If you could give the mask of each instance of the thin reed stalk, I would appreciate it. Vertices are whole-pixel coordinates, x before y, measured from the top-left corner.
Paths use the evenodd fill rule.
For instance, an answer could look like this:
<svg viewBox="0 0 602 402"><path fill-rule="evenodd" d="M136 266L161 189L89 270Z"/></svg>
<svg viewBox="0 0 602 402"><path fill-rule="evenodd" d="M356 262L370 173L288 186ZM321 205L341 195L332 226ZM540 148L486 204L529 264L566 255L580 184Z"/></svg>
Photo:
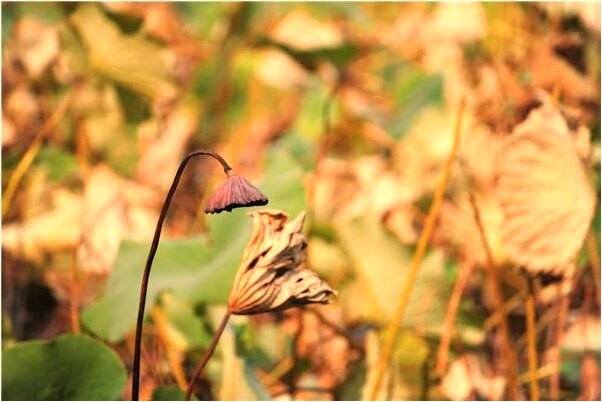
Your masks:
<svg viewBox="0 0 602 402"><path fill-rule="evenodd" d="M12 202L21 181L40 150L43 142L57 125L66 112L74 97L75 90L72 91L66 95L50 117L46 121L38 132L34 140L30 145L25 153L16 166L10 177L2 198L2 208L1 215L3 220L12 206Z"/></svg>
<svg viewBox="0 0 602 402"><path fill-rule="evenodd" d="M501 318L499 320L500 336L502 337L503 350L506 361L506 373L508 384L508 399L515 400L517 396L516 392L517 376L517 360L510 336L510 333L504 301L492 252L486 235L479 208L474 194L470 192L470 201L480 237L485 251L487 262L486 267L493 299L496 306L498 306L497 310L494 314Z"/></svg>
<svg viewBox="0 0 602 402"><path fill-rule="evenodd" d="M598 306L600 306L601 291L600 274L600 258L598 249L596 236L593 228L591 228L588 234L587 239L587 248L589 256L591 270L596 290L596 295Z"/></svg>
<svg viewBox="0 0 602 402"><path fill-rule="evenodd" d="M557 320L555 326L555 337L550 362L555 368L550 378L550 400L559 400L560 396L560 373L562 337L564 332L564 328L570 305L570 294L561 296L558 304Z"/></svg>
<svg viewBox="0 0 602 402"><path fill-rule="evenodd" d="M429 241L442 204L444 194L459 147L463 113L465 108L465 99L463 98L460 103L456 119L453 144L442 175L439 183L436 189L434 197L413 257L411 261L409 271L407 276L404 280L404 284L398 304L393 316L387 328L387 333L383 349L379 356L374 382L368 394L370 400L375 400L385 373L385 369L389 365L398 336L401 322L413 287L417 276L421 261Z"/></svg>
<svg viewBox="0 0 602 402"><path fill-rule="evenodd" d="M536 340L536 324L535 301L532 280L529 278L529 291L526 303L526 317L527 339L529 374L530 396L530 400L534 401L539 400L539 395L538 376L537 369L538 363Z"/></svg>
<svg viewBox="0 0 602 402"><path fill-rule="evenodd" d="M438 375L443 375L445 371L447 364L449 352L449 348L454 330L454 325L455 319L462 296L473 268L473 263L464 263L461 269L451 294L444 322L442 334L437 353L435 372Z"/></svg>
<svg viewBox="0 0 602 402"><path fill-rule="evenodd" d="M207 350L203 359L197 367L188 385L185 396L186 401L190 400L192 393L194 385L200 376L204 368L213 354L220 338L224 330L231 314L225 313L219 326L215 333Z"/></svg>
<svg viewBox="0 0 602 402"><path fill-rule="evenodd" d="M72 254L72 259L70 269L70 317L71 329L73 333L78 334L80 333L79 306L80 295L79 286L79 281L77 267L77 252L75 249Z"/></svg>

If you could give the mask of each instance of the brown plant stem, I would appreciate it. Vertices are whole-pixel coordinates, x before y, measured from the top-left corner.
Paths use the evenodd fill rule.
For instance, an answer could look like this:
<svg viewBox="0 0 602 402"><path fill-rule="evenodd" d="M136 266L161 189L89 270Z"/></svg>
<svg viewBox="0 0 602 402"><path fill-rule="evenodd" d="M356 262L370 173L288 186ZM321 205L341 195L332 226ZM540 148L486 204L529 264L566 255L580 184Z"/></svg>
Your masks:
<svg viewBox="0 0 602 402"><path fill-rule="evenodd" d="M221 322L213 337L209 346L201 362L197 367L188 385L185 396L186 401L190 400L192 393L194 385L200 376L204 368L213 354L220 338L225 328L230 316L230 313L226 312L223 317Z"/></svg>
<svg viewBox="0 0 602 402"><path fill-rule="evenodd" d="M562 337L564 332L564 328L570 305L570 292L569 294L563 295L558 302L557 320L555 326L555 338L553 348L552 350L551 363L555 368L550 378L550 400L559 400L560 396L560 373Z"/></svg>
<svg viewBox="0 0 602 402"><path fill-rule="evenodd" d="M457 312L462 296L463 291L467 284L474 265L471 263L465 263L462 267L451 294L444 322L441 340L439 344L435 369L435 373L439 375L443 375L447 364L449 352L449 347L454 330L454 323Z"/></svg>
<svg viewBox="0 0 602 402"><path fill-rule="evenodd" d="M529 277L529 291L526 303L526 322L528 343L528 357L529 371L530 393L530 400L534 401L539 400L539 392L537 370L537 358L536 335L536 320L534 292L532 280Z"/></svg>
<svg viewBox="0 0 602 402"><path fill-rule="evenodd" d="M595 233L593 227L589 231L587 238L587 248L590 262L590 266L592 270L592 274L596 290L596 295L598 306L600 306L601 291L600 274L600 258L598 250L597 241Z"/></svg>
<svg viewBox="0 0 602 402"><path fill-rule="evenodd" d="M463 114L465 106L465 99L463 98L460 103L456 119L453 144L443 172L437 187L435 193L424 227L420 236L415 253L411 261L409 270L403 286L399 302L393 316L387 328L387 333L382 352L380 353L375 376L375 380L368 394L371 401L375 399L383 379L386 367L390 362L397 339L401 323L420 265L423 256L431 236L440 209L447 184L451 175L451 171L459 148Z"/></svg>
<svg viewBox="0 0 602 402"><path fill-rule="evenodd" d="M79 308L79 303L80 297L78 276L77 257L77 253L75 249L72 254L72 259L70 267L70 315L71 329L73 333L78 334L80 333Z"/></svg>
<svg viewBox="0 0 602 402"><path fill-rule="evenodd" d="M504 350L504 355L506 358L506 365L508 385L508 396L510 400L516 400L517 368L517 362L515 352L511 341L509 327L501 289L497 275L497 271L489 243L485 231L480 212L476 199L473 193L469 191L470 201L478 230L485 252L487 261L486 266L488 273L493 300L498 307L496 313L499 317L500 333Z"/></svg>
<svg viewBox="0 0 602 402"><path fill-rule="evenodd" d="M161 210L145 266L141 283L140 294L135 341L132 378L132 400L138 400L139 394L140 366L141 343L145 304L149 278L153 260L157 250L160 238L162 227L167 214L168 209L184 170L189 160L196 156L210 156L219 162L226 173L232 169L223 158L216 153L205 151L195 151L186 156L180 164L174 178Z"/></svg>

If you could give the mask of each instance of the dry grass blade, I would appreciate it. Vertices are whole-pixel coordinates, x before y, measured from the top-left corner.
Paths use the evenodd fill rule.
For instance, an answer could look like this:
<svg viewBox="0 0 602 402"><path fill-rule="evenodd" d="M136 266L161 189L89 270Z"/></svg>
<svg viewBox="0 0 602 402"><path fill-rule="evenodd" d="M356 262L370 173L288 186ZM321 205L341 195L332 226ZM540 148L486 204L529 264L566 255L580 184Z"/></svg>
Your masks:
<svg viewBox="0 0 602 402"><path fill-rule="evenodd" d="M50 117L44 124L10 176L9 180L2 199L2 218L5 218L10 208L17 189L22 179L34 160L41 148L43 142L56 126L59 122L66 112L74 97L75 91L72 91L64 97L62 101Z"/></svg>
<svg viewBox="0 0 602 402"><path fill-rule="evenodd" d="M453 289L449 302L444 323L444 327L443 334L440 341L437 353L437 359L435 368L435 372L439 375L443 375L445 371L447 364L449 352L449 348L454 331L454 323L457 312L462 296L469 279L474 265L465 263L462 267Z"/></svg>
<svg viewBox="0 0 602 402"><path fill-rule="evenodd" d="M595 292L597 300L598 306L600 306L601 291L600 276L600 260L597 242L595 231L592 227L588 233L587 242L587 248L589 256L590 262L590 266L592 270L592 276L594 281L596 292Z"/></svg>
<svg viewBox="0 0 602 402"><path fill-rule="evenodd" d="M479 208L474 195L470 192L470 199L480 236L486 253L487 259L486 267L492 291L492 295L498 306L498 308L495 314L500 317L500 330L506 361L506 365L508 384L508 395L509 399L514 400L516 396L516 381L517 369L516 356L512 345L507 317L506 308L503 298L497 274L497 270L493 258L487 237L484 228Z"/></svg>
<svg viewBox="0 0 602 402"><path fill-rule="evenodd" d="M566 123L558 111L551 106L547 105L532 112L526 120L515 128L499 156L496 189L496 193L505 215L505 220L502 226L502 240L511 259L518 265L524 266L530 273L547 272L558 273L562 265L572 260L583 244L592 218L595 205L595 195L572 143Z"/></svg>
<svg viewBox="0 0 602 402"><path fill-rule="evenodd" d="M526 313L527 341L529 369L530 400L539 400L539 391L537 371L538 359L537 355L536 334L535 300L531 282L529 285L529 292L526 303Z"/></svg>
<svg viewBox="0 0 602 402"><path fill-rule="evenodd" d="M392 319L389 323L387 330L387 335L383 349L379 357L375 379L368 394L370 400L374 400L378 393L386 368L390 361L399 331L401 321L410 296L411 291L415 281L421 261L432 233L442 202L444 194L459 147L463 113L465 106L465 100L462 99L459 106L454 134L454 140L451 151L438 186L432 203L414 255L412 260L406 281L402 290L401 296Z"/></svg>

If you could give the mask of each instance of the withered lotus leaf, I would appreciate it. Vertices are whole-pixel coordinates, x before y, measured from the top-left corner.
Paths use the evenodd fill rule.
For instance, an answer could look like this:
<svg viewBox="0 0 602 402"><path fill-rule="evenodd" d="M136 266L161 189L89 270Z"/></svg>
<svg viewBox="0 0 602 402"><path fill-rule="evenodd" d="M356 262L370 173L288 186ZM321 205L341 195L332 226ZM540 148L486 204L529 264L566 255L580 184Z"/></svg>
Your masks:
<svg viewBox="0 0 602 402"><path fill-rule="evenodd" d="M553 106L545 105L533 111L525 121L517 126L501 151L497 169L496 195L504 214L502 229L502 240L510 258L533 273L541 272L558 273L575 257L583 243L592 218L596 202L596 197L571 139L571 134L563 117Z"/></svg>
<svg viewBox="0 0 602 402"><path fill-rule="evenodd" d="M228 302L228 311L233 314L253 314L284 309L295 306L314 303L327 304L336 293L312 271L304 266L306 244L302 231L305 216L302 212L294 221L288 222L288 215L281 211L260 210L249 213L253 220L253 231L251 239L245 250L241 264L238 269Z"/></svg>

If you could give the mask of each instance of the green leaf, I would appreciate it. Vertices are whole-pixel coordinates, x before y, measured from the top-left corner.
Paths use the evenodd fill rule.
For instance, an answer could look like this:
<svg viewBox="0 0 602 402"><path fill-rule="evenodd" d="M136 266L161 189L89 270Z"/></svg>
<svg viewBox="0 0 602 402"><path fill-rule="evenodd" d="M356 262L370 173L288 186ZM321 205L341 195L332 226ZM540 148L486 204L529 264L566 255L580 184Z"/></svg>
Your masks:
<svg viewBox="0 0 602 402"><path fill-rule="evenodd" d="M268 198L269 202L266 208L283 210L289 214L291 218L295 217L306 208L306 204L305 193L303 185L303 171L299 163L286 153L284 149L278 145L274 145L270 150L268 156L264 179L261 184L260 188Z"/></svg>
<svg viewBox="0 0 602 402"><path fill-rule="evenodd" d="M194 313L193 306L185 301L177 298L171 294L167 293L162 295L161 302L162 309L169 321L182 336L186 339L187 343L188 349L195 348L206 348L209 344L211 340L211 335L203 324L202 320Z"/></svg>
<svg viewBox="0 0 602 402"><path fill-rule="evenodd" d="M64 151L58 148L52 147L43 147L40 151L36 158L36 164L42 167L47 171L49 179L54 182L59 182L67 178L75 176L78 172L78 166L73 154Z"/></svg>
<svg viewBox="0 0 602 402"><path fill-rule="evenodd" d="M353 310L363 309L360 314L371 320L382 321L391 317L399 299L410 265L412 250L404 246L384 229L377 216L366 216L349 221L340 223L335 227L343 248L351 258L356 275L355 288L341 291L341 299L348 297L347 303L342 299L342 304L349 309L350 314L359 314ZM446 279L443 253L434 250L423 258L403 319L403 325L420 325L431 331L439 330L443 321L451 285Z"/></svg>
<svg viewBox="0 0 602 402"><path fill-rule="evenodd" d="M185 392L180 389L176 387L158 387L153 390L152 400L157 401L183 401L185 396ZM190 400L198 400L193 394Z"/></svg>
<svg viewBox="0 0 602 402"><path fill-rule="evenodd" d="M251 222L247 215L248 209L238 209L231 212L207 217L210 230L209 235L175 240L163 239L156 254L149 282L146 312L161 291L170 290L177 297L188 300L193 303L225 303L235 273L250 235ZM126 333L134 328L137 311L141 276L149 248L149 243L123 241L105 291L101 299L82 312L82 323L96 335L113 342L121 340ZM294 217L305 208L305 196L302 184L301 169L291 158L274 148L269 156L265 176L259 186L269 199L268 208L285 210Z"/></svg>
<svg viewBox="0 0 602 402"><path fill-rule="evenodd" d="M122 362L112 350L103 344L87 336L68 334L59 337L52 341L34 341L24 342L5 350L2 357L2 392L4 400L116 400L121 396L126 379L126 372Z"/></svg>
<svg viewBox="0 0 602 402"><path fill-rule="evenodd" d="M195 237L179 240L163 240L155 257L148 290L147 313L151 303L162 290L172 290L177 297L187 298L193 302L225 302L234 271L248 237L249 223L243 211L236 210L230 214L208 218L215 233L229 232L231 236L214 236L211 247L205 237ZM137 309L138 293L142 271L149 247L147 243L124 241L121 246L106 291L101 299L82 312L82 322L95 334L113 342L120 340L134 326Z"/></svg>
<svg viewBox="0 0 602 402"><path fill-rule="evenodd" d="M429 74L409 65L402 65L398 70L394 79L393 98L395 105L395 115L385 126L388 132L395 138L400 138L411 126L424 107L431 106L441 106L443 99L443 80L440 74Z"/></svg>
<svg viewBox="0 0 602 402"><path fill-rule="evenodd" d="M330 95L330 92L326 86L317 79L311 79L309 83L304 95L300 110L293 126L292 130L297 132L306 139L316 142L323 134L324 108L325 103ZM330 119L333 123L336 120L338 111L338 104L334 98L330 113Z"/></svg>
<svg viewBox="0 0 602 402"><path fill-rule="evenodd" d="M260 382L255 373L254 367L249 360L245 359L244 362L244 372L245 378L250 389L254 392L258 399L263 401L268 400L272 400L268 392Z"/></svg>
<svg viewBox="0 0 602 402"><path fill-rule="evenodd" d="M285 52L306 68L310 70L317 69L320 62L326 61L332 63L336 68L341 69L345 67L349 62L358 56L359 50L356 46L350 43L343 43L339 46L333 47L316 48L307 50L298 50L281 43L275 41L270 38L264 37L260 37L257 44L264 45L271 45Z"/></svg>
<svg viewBox="0 0 602 402"><path fill-rule="evenodd" d="M174 94L175 89L169 78L167 68L161 56L162 47L140 35L126 35L121 32L115 23L102 13L97 4L88 3L79 5L76 11L72 14L71 19L78 31L89 53L89 60L91 68L97 73L130 89L153 99L168 97Z"/></svg>
<svg viewBox="0 0 602 402"><path fill-rule="evenodd" d="M223 21L227 18L227 8L228 4L217 2L176 2L172 4L177 10L191 31L200 39L207 40L211 40L211 31L215 29L215 25Z"/></svg>

